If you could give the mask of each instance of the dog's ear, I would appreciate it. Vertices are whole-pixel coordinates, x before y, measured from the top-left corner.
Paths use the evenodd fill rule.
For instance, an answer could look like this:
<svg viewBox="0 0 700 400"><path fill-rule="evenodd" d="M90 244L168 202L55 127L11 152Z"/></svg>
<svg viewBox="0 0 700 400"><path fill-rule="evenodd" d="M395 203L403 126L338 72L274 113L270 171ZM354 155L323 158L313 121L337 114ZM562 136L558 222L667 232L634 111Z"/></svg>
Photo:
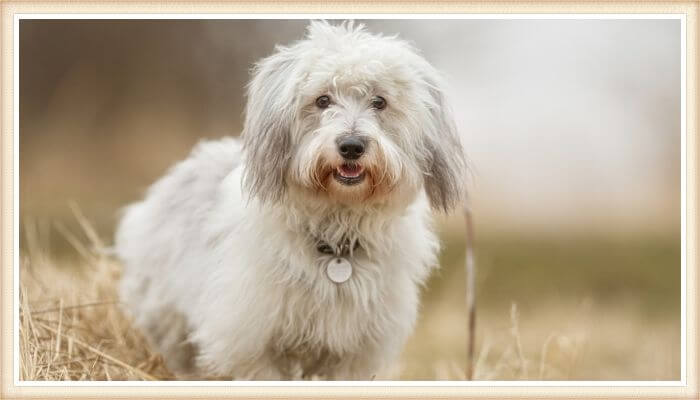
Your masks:
<svg viewBox="0 0 700 400"><path fill-rule="evenodd" d="M429 120L423 136L425 153L424 186L433 209L447 212L462 202L466 194L466 160L453 117L442 90L442 80L438 72L429 67L424 79L429 99L426 103L428 110Z"/></svg>
<svg viewBox="0 0 700 400"><path fill-rule="evenodd" d="M286 193L285 176L292 153L291 127L295 119L297 107L296 85L298 73L297 59L290 48L278 47L276 53L258 62L252 70L252 78L248 86L244 128L242 133L243 145L246 155L246 163L243 183L248 192L263 201L278 200Z"/></svg>

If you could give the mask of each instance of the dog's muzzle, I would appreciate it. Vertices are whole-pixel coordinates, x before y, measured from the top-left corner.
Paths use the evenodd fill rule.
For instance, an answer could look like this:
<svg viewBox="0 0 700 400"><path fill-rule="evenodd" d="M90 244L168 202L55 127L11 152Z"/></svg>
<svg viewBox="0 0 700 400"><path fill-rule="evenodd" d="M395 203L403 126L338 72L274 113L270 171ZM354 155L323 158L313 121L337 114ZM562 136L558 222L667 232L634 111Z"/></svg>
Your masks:
<svg viewBox="0 0 700 400"><path fill-rule="evenodd" d="M358 160L365 154L366 148L366 140L360 136L352 134L351 135L341 136L336 140L337 150L345 162L334 170L333 175L336 181L344 185L355 185L361 183L365 177L365 169Z"/></svg>

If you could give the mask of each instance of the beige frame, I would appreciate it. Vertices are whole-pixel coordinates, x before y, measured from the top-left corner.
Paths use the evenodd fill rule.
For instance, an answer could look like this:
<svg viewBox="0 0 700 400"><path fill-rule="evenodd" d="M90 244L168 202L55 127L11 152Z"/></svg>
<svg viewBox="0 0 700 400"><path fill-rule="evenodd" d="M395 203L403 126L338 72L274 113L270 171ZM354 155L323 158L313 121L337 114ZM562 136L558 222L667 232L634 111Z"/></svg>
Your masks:
<svg viewBox="0 0 700 400"><path fill-rule="evenodd" d="M0 398L123 397L127 396L156 398L251 397L363 397L376 396L402 398L413 397L483 396L488 398L541 397L573 397L698 398L697 275L698 258L697 249L697 151L697 71L698 3L690 1L585 2L581 1L492 2L429 1L367 2L338 1L333 3L272 1L256 2L187 2L164 3L123 1L97 2L56 2L1 1L0 5L2 26L2 158L2 271L0 304L2 329L0 376L1 385ZM16 386L14 381L13 352L13 238L15 166L14 159L15 128L14 121L15 93L13 84L15 44L13 27L16 14L69 13L310 13L318 14L343 13L397 13L403 13L570 13L621 14L626 13L685 14L686 28L686 193L685 201L687 219L686 228L686 361L685 386L664 387L652 386L576 386L576 382L560 386L499 386L498 382L484 382L468 387L442 386L364 386L360 383L348 386L284 386L268 387L254 386L218 387L192 386L116 386L106 383L95 386Z"/></svg>

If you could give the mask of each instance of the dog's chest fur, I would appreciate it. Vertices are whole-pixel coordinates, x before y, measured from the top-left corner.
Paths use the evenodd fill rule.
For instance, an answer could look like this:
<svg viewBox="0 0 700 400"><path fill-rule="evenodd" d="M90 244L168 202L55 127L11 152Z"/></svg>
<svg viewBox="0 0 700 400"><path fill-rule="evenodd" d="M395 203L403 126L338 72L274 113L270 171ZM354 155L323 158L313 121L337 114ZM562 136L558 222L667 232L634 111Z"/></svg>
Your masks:
<svg viewBox="0 0 700 400"><path fill-rule="evenodd" d="M281 305L276 326L271 336L268 350L277 361L279 366L287 376L297 378L307 378L323 371L333 370L342 358L371 346L377 342L383 330L382 321L386 319L388 310L381 306L385 298L390 298L390 288L376 286L382 282L369 283L370 276L365 266L355 266L352 277L344 283L337 283L330 281L323 271L325 262L321 261L315 265L319 268L319 273L311 276L309 281L299 281L286 284L281 290Z"/></svg>
<svg viewBox="0 0 700 400"><path fill-rule="evenodd" d="M271 336L268 350L288 376L310 376L320 371L333 370L333 366L349 355L375 347L394 329L403 330L412 326L419 284L427 273L434 254L431 234L423 232L425 226L414 221L415 215L408 213L391 220L373 215L334 215L323 217L311 217L306 220L303 228L294 230L309 233L294 235L292 231L285 240L290 248L279 251L286 256L279 258L280 267L275 269L271 292L278 293L280 306L277 310L276 325ZM343 283L335 283L326 275L326 265L339 254L330 255L319 252L316 245L319 236L332 247L337 248L344 242L359 242L358 247L351 252L340 254L352 264L352 277ZM418 243L412 230L417 232L424 240ZM403 246L414 245L410 252ZM393 244L398 240L401 245Z"/></svg>

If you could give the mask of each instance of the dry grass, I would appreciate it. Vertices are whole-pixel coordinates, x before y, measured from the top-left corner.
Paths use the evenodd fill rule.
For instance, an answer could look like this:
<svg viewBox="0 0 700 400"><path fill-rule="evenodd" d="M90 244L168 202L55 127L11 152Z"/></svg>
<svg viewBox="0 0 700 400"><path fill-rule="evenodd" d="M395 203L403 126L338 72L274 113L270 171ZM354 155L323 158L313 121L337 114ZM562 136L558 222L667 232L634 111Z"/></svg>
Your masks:
<svg viewBox="0 0 700 400"><path fill-rule="evenodd" d="M84 217L74 208L83 232L78 236L61 226L25 221L20 266L20 380L174 380L158 355L151 352L143 337L133 328L120 310L115 289L121 267L105 250L105 245ZM514 302L509 308L480 310L473 374L475 380L529 380L607 379L620 380L677 379L679 375L678 322L673 319L652 320L641 315L638 306L621 304L615 307L587 299L576 305L561 303L520 309ZM466 380L466 320L463 279L447 279L448 284L426 297L416 331L407 345L400 364L376 379L435 380ZM58 259L47 251L50 231L59 231L79 255L78 259Z"/></svg>
<svg viewBox="0 0 700 400"><path fill-rule="evenodd" d="M512 302L505 329L489 327L480 336L481 340L473 367L473 379L494 381L513 380L563 380L576 379L575 373L580 356L588 345L588 336L585 331L571 332L553 332L546 336L538 336L538 341L524 345L524 336L520 331L520 314L517 304ZM398 368L400 379L421 380L468 380L463 363L458 357L463 353L458 349L452 349L457 356L449 357L439 353L433 353L421 364L420 360L426 358L418 354L422 351L428 351L430 346L416 344L418 340L427 341L425 329L430 329L429 323L420 326L416 336L408 343L408 354L404 355L404 365ZM456 339L445 339L450 343L455 343ZM444 321L450 320L443 315L440 319Z"/></svg>
<svg viewBox="0 0 700 400"><path fill-rule="evenodd" d="M120 311L115 288L121 266L100 250L101 243L93 241L91 248L81 246L79 240L71 236L85 261L78 265L68 266L49 257L35 247L21 258L20 317L20 375L22 380L166 380L174 378L166 369L160 357L150 351L146 342L129 324L128 320ZM494 352L489 345L482 347L475 365L475 378L483 379L527 378L529 361L524 359L518 328L517 308L514 303L511 312L511 345L506 346L496 363L486 361ZM444 360L435 362L432 368L436 380L466 379L463 365ZM401 378L404 372L398 367L380 378ZM540 364L540 377L548 367L542 360Z"/></svg>
<svg viewBox="0 0 700 400"><path fill-rule="evenodd" d="M641 315L631 303L617 306L597 304L589 298L577 304L567 303L546 305L533 309L521 308L513 302L509 308L497 310L481 310L477 330L476 359L474 367L474 379L479 381L534 380L679 380L680 374L679 323L672 319L651 320ZM414 380L465 380L464 363L466 352L464 344L464 322L466 318L462 310L449 307L446 302L436 301L433 305L427 304L414 334L407 344L399 370L401 379Z"/></svg>
<svg viewBox="0 0 700 400"><path fill-rule="evenodd" d="M160 357L149 350L144 338L131 328L128 321L120 311L116 291L116 284L119 274L119 265L105 254L103 244L87 221L78 213L79 219L90 244L84 245L86 239L80 239L62 228L58 228L73 245L80 255L81 261L75 262L58 261L44 252L46 236L42 225L30 223L25 224L26 251L21 254L20 265L19 345L20 349L20 380L154 380L173 379L172 375L166 370Z"/></svg>
<svg viewBox="0 0 700 400"><path fill-rule="evenodd" d="M53 226L74 248L79 255L78 260L69 261L57 259L47 252L50 228L46 223L28 222L24 223L26 245L20 256L20 379L57 381L68 380L108 381L113 380L169 380L175 378L166 368L160 356L151 352L145 339L134 329L120 309L116 289L121 267L110 255L104 244L88 221L74 208L83 232L80 238L59 224ZM435 364L435 379L465 379L464 369L444 362ZM394 370L377 378L388 379L400 379L402 372L398 365Z"/></svg>

